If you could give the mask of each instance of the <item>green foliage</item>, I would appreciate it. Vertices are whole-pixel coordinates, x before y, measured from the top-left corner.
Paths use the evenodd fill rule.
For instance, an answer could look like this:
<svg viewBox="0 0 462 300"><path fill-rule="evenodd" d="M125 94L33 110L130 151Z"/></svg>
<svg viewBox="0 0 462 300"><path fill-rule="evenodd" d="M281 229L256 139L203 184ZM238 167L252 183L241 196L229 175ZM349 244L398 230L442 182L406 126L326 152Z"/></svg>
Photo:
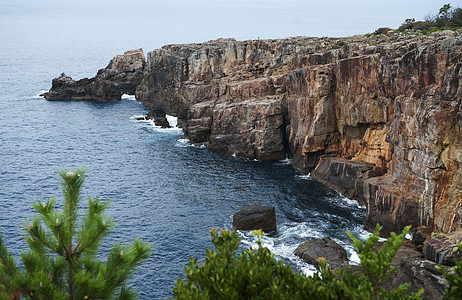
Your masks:
<svg viewBox="0 0 462 300"><path fill-rule="evenodd" d="M376 35L382 34L386 34L390 31L391 31L393 30L387 27L380 27L382 28L378 28L374 33Z"/></svg>
<svg viewBox="0 0 462 300"><path fill-rule="evenodd" d="M462 260L455 260L456 265L452 267L448 270L444 267L438 267L444 274L446 278L449 288L443 298L443 299L452 300L462 299ZM458 246L459 251L462 251L462 243L459 243Z"/></svg>
<svg viewBox="0 0 462 300"><path fill-rule="evenodd" d="M3 288L4 293L0 294L0 298L8 299L8 295L19 294L23 297L29 299L133 299L137 294L126 288L125 284L137 267L150 256L151 247L136 239L131 247L116 243L110 251L108 258L104 261L100 260L97 256L99 246L104 237L108 236L114 226L112 219L104 214L110 202L92 198L88 199L88 208L79 223L78 216L81 189L85 178L85 168L75 171L59 172L62 179L62 188L64 196L64 205L61 211L55 210L55 198L51 199L44 203L38 202L32 205L37 213L25 228L29 251L21 253L23 265L22 269L17 266L13 257L7 249L0 235L0 284Z"/></svg>
<svg viewBox="0 0 462 300"><path fill-rule="evenodd" d="M381 228L378 224L376 229L370 237L364 242L354 237L351 233L347 233L353 241L353 246L359 257L361 263L360 267L361 271L359 275L361 278L361 290L368 299L412 299L417 298L423 293L423 289L416 294L406 294L410 284L403 284L394 290L390 291L383 288L383 284L395 272L396 268L391 266L392 261L403 242L405 236L409 230L410 226L406 227L400 235L392 233L380 250L376 250L376 246L379 239L379 233Z"/></svg>
<svg viewBox="0 0 462 300"><path fill-rule="evenodd" d="M336 44L335 43L332 47L332 49L339 49L347 44L346 42L342 41L337 41Z"/></svg>
<svg viewBox="0 0 462 300"><path fill-rule="evenodd" d="M378 252L375 247L379 237L379 226L367 241L362 242L350 235L353 239L355 248L361 260L361 273L355 272L349 267L343 269L333 270L326 265L325 259L319 259L318 272L311 277L295 272L281 261L277 260L269 250L261 245L261 234L257 242L258 248L254 250L250 249L243 250L239 255L235 255L240 240L235 232L212 230L211 235L216 251L210 249L206 251L206 257L203 264L199 264L196 258L190 258L189 266L185 266L186 276L182 281L179 277L173 290L174 299L415 299L419 298L422 291L416 294L407 293L409 285L402 285L391 292L381 287L385 280L391 276L394 271L390 264L399 248L409 228L405 229L401 235L392 235Z"/></svg>
<svg viewBox="0 0 462 300"><path fill-rule="evenodd" d="M403 32L409 30L422 32L424 34L429 34L433 32L444 30L456 30L462 27L462 8L457 8L453 9L449 3L442 6L439 10L438 15L432 16L431 15L425 18L425 21L415 21L415 19L406 19L404 23L396 30Z"/></svg>

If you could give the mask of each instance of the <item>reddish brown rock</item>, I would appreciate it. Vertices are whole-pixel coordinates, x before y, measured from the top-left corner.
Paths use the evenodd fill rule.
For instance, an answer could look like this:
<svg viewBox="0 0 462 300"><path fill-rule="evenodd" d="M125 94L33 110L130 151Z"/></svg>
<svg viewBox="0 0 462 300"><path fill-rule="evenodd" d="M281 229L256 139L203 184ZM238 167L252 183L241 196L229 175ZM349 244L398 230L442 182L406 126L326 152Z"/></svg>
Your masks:
<svg viewBox="0 0 462 300"><path fill-rule="evenodd" d="M313 38L302 37L274 40L237 41L228 39L188 45L170 45L149 53L143 81L137 90L137 98L149 106L160 105L173 114L179 115L187 137L193 141L241 155L263 159L274 159L288 155L293 159L294 166L306 172L313 172L315 178L367 205L368 213L366 228L374 228L377 222L384 226L383 233L398 232L406 225L424 225L440 231L447 232L461 227L462 217L461 163L462 93L462 37L449 32L426 35L397 35L357 36L341 39L345 45L339 49L334 49L339 39ZM341 164L325 167L325 157L338 157L343 159ZM337 168L338 174L332 173L333 168Z"/></svg>
<svg viewBox="0 0 462 300"><path fill-rule="evenodd" d="M405 225L426 226L436 231L449 232L462 228L462 49L462 36L447 31L428 35L369 35L344 38L315 38L301 37L273 40L236 41L232 39L222 39L198 44L168 45L149 53L146 64L143 55L135 51L113 59L107 68L97 73L101 82L89 80L88 85L101 87L98 93L78 92L76 98L81 100L83 95L104 97L104 87L127 91L136 88L136 97L149 107L162 107L170 114L178 116L180 125L184 127L186 137L194 143L204 143L207 147L262 160L271 160L290 156L295 167L305 172L312 172L321 181L366 205L368 213L365 226L373 229L378 222L385 228L381 233L400 232ZM63 79L57 85L74 85L71 80ZM339 40L345 45L337 50Z"/></svg>

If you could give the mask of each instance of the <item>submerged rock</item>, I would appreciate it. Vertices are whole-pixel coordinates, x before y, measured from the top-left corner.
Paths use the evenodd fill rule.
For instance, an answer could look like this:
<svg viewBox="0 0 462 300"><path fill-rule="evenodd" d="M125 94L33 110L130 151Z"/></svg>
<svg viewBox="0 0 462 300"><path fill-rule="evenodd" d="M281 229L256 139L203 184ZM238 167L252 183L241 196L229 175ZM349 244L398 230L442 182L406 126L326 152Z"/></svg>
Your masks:
<svg viewBox="0 0 462 300"><path fill-rule="evenodd" d="M268 233L276 230L276 223L275 208L271 206L265 206L254 205L250 206L246 206L238 212L234 214L233 219L233 230L256 230L260 229L265 232Z"/></svg>
<svg viewBox="0 0 462 300"><path fill-rule="evenodd" d="M338 244L329 237L326 237L322 239L313 239L305 242L297 247L294 254L302 259L308 263L318 266L318 259L322 257L326 259L328 265L334 269L346 266L349 261L345 249Z"/></svg>

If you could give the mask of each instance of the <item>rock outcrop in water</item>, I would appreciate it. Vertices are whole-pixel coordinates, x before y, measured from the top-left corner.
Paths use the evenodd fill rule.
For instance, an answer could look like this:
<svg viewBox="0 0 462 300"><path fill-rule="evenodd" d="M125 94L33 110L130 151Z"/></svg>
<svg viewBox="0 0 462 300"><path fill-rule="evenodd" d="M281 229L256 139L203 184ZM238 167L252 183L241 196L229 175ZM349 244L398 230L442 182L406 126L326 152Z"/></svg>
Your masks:
<svg viewBox="0 0 462 300"><path fill-rule="evenodd" d="M347 256L346 250L337 243L330 238L326 237L321 239L312 239L305 242L299 245L294 252L295 255L299 257L303 260L313 265L318 266L319 264L318 259L322 257L326 259L327 264L334 269L344 267L350 263Z"/></svg>
<svg viewBox="0 0 462 300"><path fill-rule="evenodd" d="M251 205L243 208L238 212L234 214L233 219L233 230L261 230L266 233L268 233L276 230L276 221L275 208L272 206Z"/></svg>
<svg viewBox="0 0 462 300"><path fill-rule="evenodd" d="M462 98L462 38L450 31L435 33L429 36L400 35L358 36L342 39L300 37L277 40L239 41L224 39L198 44L167 46L149 53L143 79L136 92L137 99L149 106L160 106L179 117L187 137L194 143L205 143L207 147L261 160L291 157L295 167L311 173L312 177L367 205L368 214L365 226L372 229L378 221L384 228L383 234L400 230L406 225L429 226L438 231L448 232L461 228L462 216L461 170L462 152L460 131L462 124L461 102Z"/></svg>
<svg viewBox="0 0 462 300"><path fill-rule="evenodd" d="M355 36L341 39L299 37L275 40L236 41L232 39L221 39L200 44L170 45L148 53L146 65L144 59L127 60L115 57L106 69L100 71L97 76L89 81L90 92L67 92L79 84L66 77L54 80L52 90L46 96L50 101L66 94L66 99L102 98L96 91L106 84L109 92L115 87L121 92L136 89L136 98L152 108L161 107L169 113L177 116L186 136L194 143L204 144L213 149L262 160L281 159L289 155L295 167L312 174L313 178L322 182L367 206L366 228L373 229L378 221L384 228L383 234L400 231L406 225L423 225L436 231L449 232L462 228L462 138L462 38L450 30L429 35L387 35Z"/></svg>
<svg viewBox="0 0 462 300"><path fill-rule="evenodd" d="M141 82L146 61L142 49L126 51L123 55L115 56L110 62L108 66L104 69L99 70L96 76L90 79L86 78L76 81L63 73L52 81L52 87L49 92L42 94L48 100L117 100L121 99L122 94L129 94L134 95L136 88Z"/></svg>

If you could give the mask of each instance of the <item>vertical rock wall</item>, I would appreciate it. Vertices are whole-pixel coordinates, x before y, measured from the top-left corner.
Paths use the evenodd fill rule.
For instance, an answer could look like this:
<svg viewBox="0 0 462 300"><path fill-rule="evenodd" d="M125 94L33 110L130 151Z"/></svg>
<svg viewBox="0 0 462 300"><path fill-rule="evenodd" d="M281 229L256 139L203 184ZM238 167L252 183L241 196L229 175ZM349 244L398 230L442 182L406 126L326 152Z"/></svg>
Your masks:
<svg viewBox="0 0 462 300"><path fill-rule="evenodd" d="M142 81L136 92L137 99L152 107L159 106L178 116L188 138L194 143L204 143L210 148L219 149L243 156L265 160L280 159L289 154L295 167L310 173L316 179L367 205L368 214L365 226L372 229L377 221L385 227L384 233L401 230L404 225L428 225L439 231L448 232L461 227L462 217L461 169L462 155L461 134L462 38L451 32L441 32L426 36L357 36L344 39L312 38L301 37L276 40L239 41L224 39L198 44L167 46L149 53Z"/></svg>

